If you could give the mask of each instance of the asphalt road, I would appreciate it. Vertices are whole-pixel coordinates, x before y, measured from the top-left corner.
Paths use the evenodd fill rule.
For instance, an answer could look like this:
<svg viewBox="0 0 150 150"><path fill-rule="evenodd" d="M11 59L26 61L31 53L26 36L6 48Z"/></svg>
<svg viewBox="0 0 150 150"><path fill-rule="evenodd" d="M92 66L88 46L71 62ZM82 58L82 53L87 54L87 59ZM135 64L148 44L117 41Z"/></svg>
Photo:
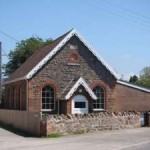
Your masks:
<svg viewBox="0 0 150 150"><path fill-rule="evenodd" d="M146 142L142 143L136 144L130 147L122 149L123 150L150 150L150 142Z"/></svg>
<svg viewBox="0 0 150 150"><path fill-rule="evenodd" d="M143 128L129 129L113 131L102 131L91 133L86 134L74 135L65 136L58 138L43 138L25 137L17 135L1 128L0 129L0 150L150 150L150 128Z"/></svg>

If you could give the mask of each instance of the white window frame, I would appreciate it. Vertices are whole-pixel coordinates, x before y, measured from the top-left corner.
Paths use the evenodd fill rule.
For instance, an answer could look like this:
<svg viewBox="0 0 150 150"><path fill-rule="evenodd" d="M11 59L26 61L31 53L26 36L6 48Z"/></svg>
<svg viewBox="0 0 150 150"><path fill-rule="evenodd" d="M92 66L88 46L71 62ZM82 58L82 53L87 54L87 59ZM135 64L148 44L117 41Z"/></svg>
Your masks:
<svg viewBox="0 0 150 150"><path fill-rule="evenodd" d="M104 97L104 108L95 108L93 107L93 112L94 111L105 111L105 107L106 99L105 91L103 87L99 85L96 86L92 89L94 90L96 88L101 88L103 91L104 95L103 99ZM96 96L97 96L97 100L94 101L93 102L93 106L94 106L95 101L98 101L99 98L95 92L93 91ZM99 104L101 103L96 103Z"/></svg>
<svg viewBox="0 0 150 150"><path fill-rule="evenodd" d="M41 104L42 104L41 107L41 111L45 112L48 111L54 111L55 109L55 90L53 86L49 85L45 85L42 89L41 93L42 95L41 101L42 99ZM54 103L47 103L50 104L54 104L54 109L44 109L42 108L43 102L43 89L46 87L51 87L53 89L54 93ZM46 98L46 97L45 96L45 98Z"/></svg>

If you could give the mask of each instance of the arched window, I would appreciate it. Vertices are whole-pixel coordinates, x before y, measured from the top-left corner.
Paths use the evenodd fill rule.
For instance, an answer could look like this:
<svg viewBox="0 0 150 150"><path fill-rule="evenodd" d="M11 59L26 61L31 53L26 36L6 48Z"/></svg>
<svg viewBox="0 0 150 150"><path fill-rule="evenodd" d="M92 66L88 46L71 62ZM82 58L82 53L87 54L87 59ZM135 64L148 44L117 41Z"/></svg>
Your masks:
<svg viewBox="0 0 150 150"><path fill-rule="evenodd" d="M99 86L95 86L97 87L94 87L93 91L97 97L98 99L97 100L93 100L93 109L105 109L105 92L103 88Z"/></svg>
<svg viewBox="0 0 150 150"><path fill-rule="evenodd" d="M53 87L49 86L45 86L42 90L42 110L54 110L55 104L55 92Z"/></svg>

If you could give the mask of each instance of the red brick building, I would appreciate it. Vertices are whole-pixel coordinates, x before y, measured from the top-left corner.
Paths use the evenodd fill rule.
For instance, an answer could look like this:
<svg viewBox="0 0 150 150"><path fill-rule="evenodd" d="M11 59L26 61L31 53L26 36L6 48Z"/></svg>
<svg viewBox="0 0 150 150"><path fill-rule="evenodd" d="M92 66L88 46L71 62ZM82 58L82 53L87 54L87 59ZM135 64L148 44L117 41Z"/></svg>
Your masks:
<svg viewBox="0 0 150 150"><path fill-rule="evenodd" d="M25 63L12 74L6 82L5 85L4 108L8 109L23 110L53 114L85 113L103 111L130 111L132 110L145 112L150 110L150 89L143 88L120 80L118 75L99 55L96 50L91 47L80 34L80 33L73 29L72 30L53 41L53 43L36 51Z"/></svg>

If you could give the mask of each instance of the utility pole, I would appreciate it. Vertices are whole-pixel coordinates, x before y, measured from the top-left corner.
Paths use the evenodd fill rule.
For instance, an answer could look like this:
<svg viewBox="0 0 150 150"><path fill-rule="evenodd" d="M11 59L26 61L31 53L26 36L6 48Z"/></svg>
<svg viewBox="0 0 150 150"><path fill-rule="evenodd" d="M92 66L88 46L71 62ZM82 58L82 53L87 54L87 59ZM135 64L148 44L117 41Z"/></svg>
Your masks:
<svg viewBox="0 0 150 150"><path fill-rule="evenodd" d="M2 103L2 45L0 41L0 106Z"/></svg>

